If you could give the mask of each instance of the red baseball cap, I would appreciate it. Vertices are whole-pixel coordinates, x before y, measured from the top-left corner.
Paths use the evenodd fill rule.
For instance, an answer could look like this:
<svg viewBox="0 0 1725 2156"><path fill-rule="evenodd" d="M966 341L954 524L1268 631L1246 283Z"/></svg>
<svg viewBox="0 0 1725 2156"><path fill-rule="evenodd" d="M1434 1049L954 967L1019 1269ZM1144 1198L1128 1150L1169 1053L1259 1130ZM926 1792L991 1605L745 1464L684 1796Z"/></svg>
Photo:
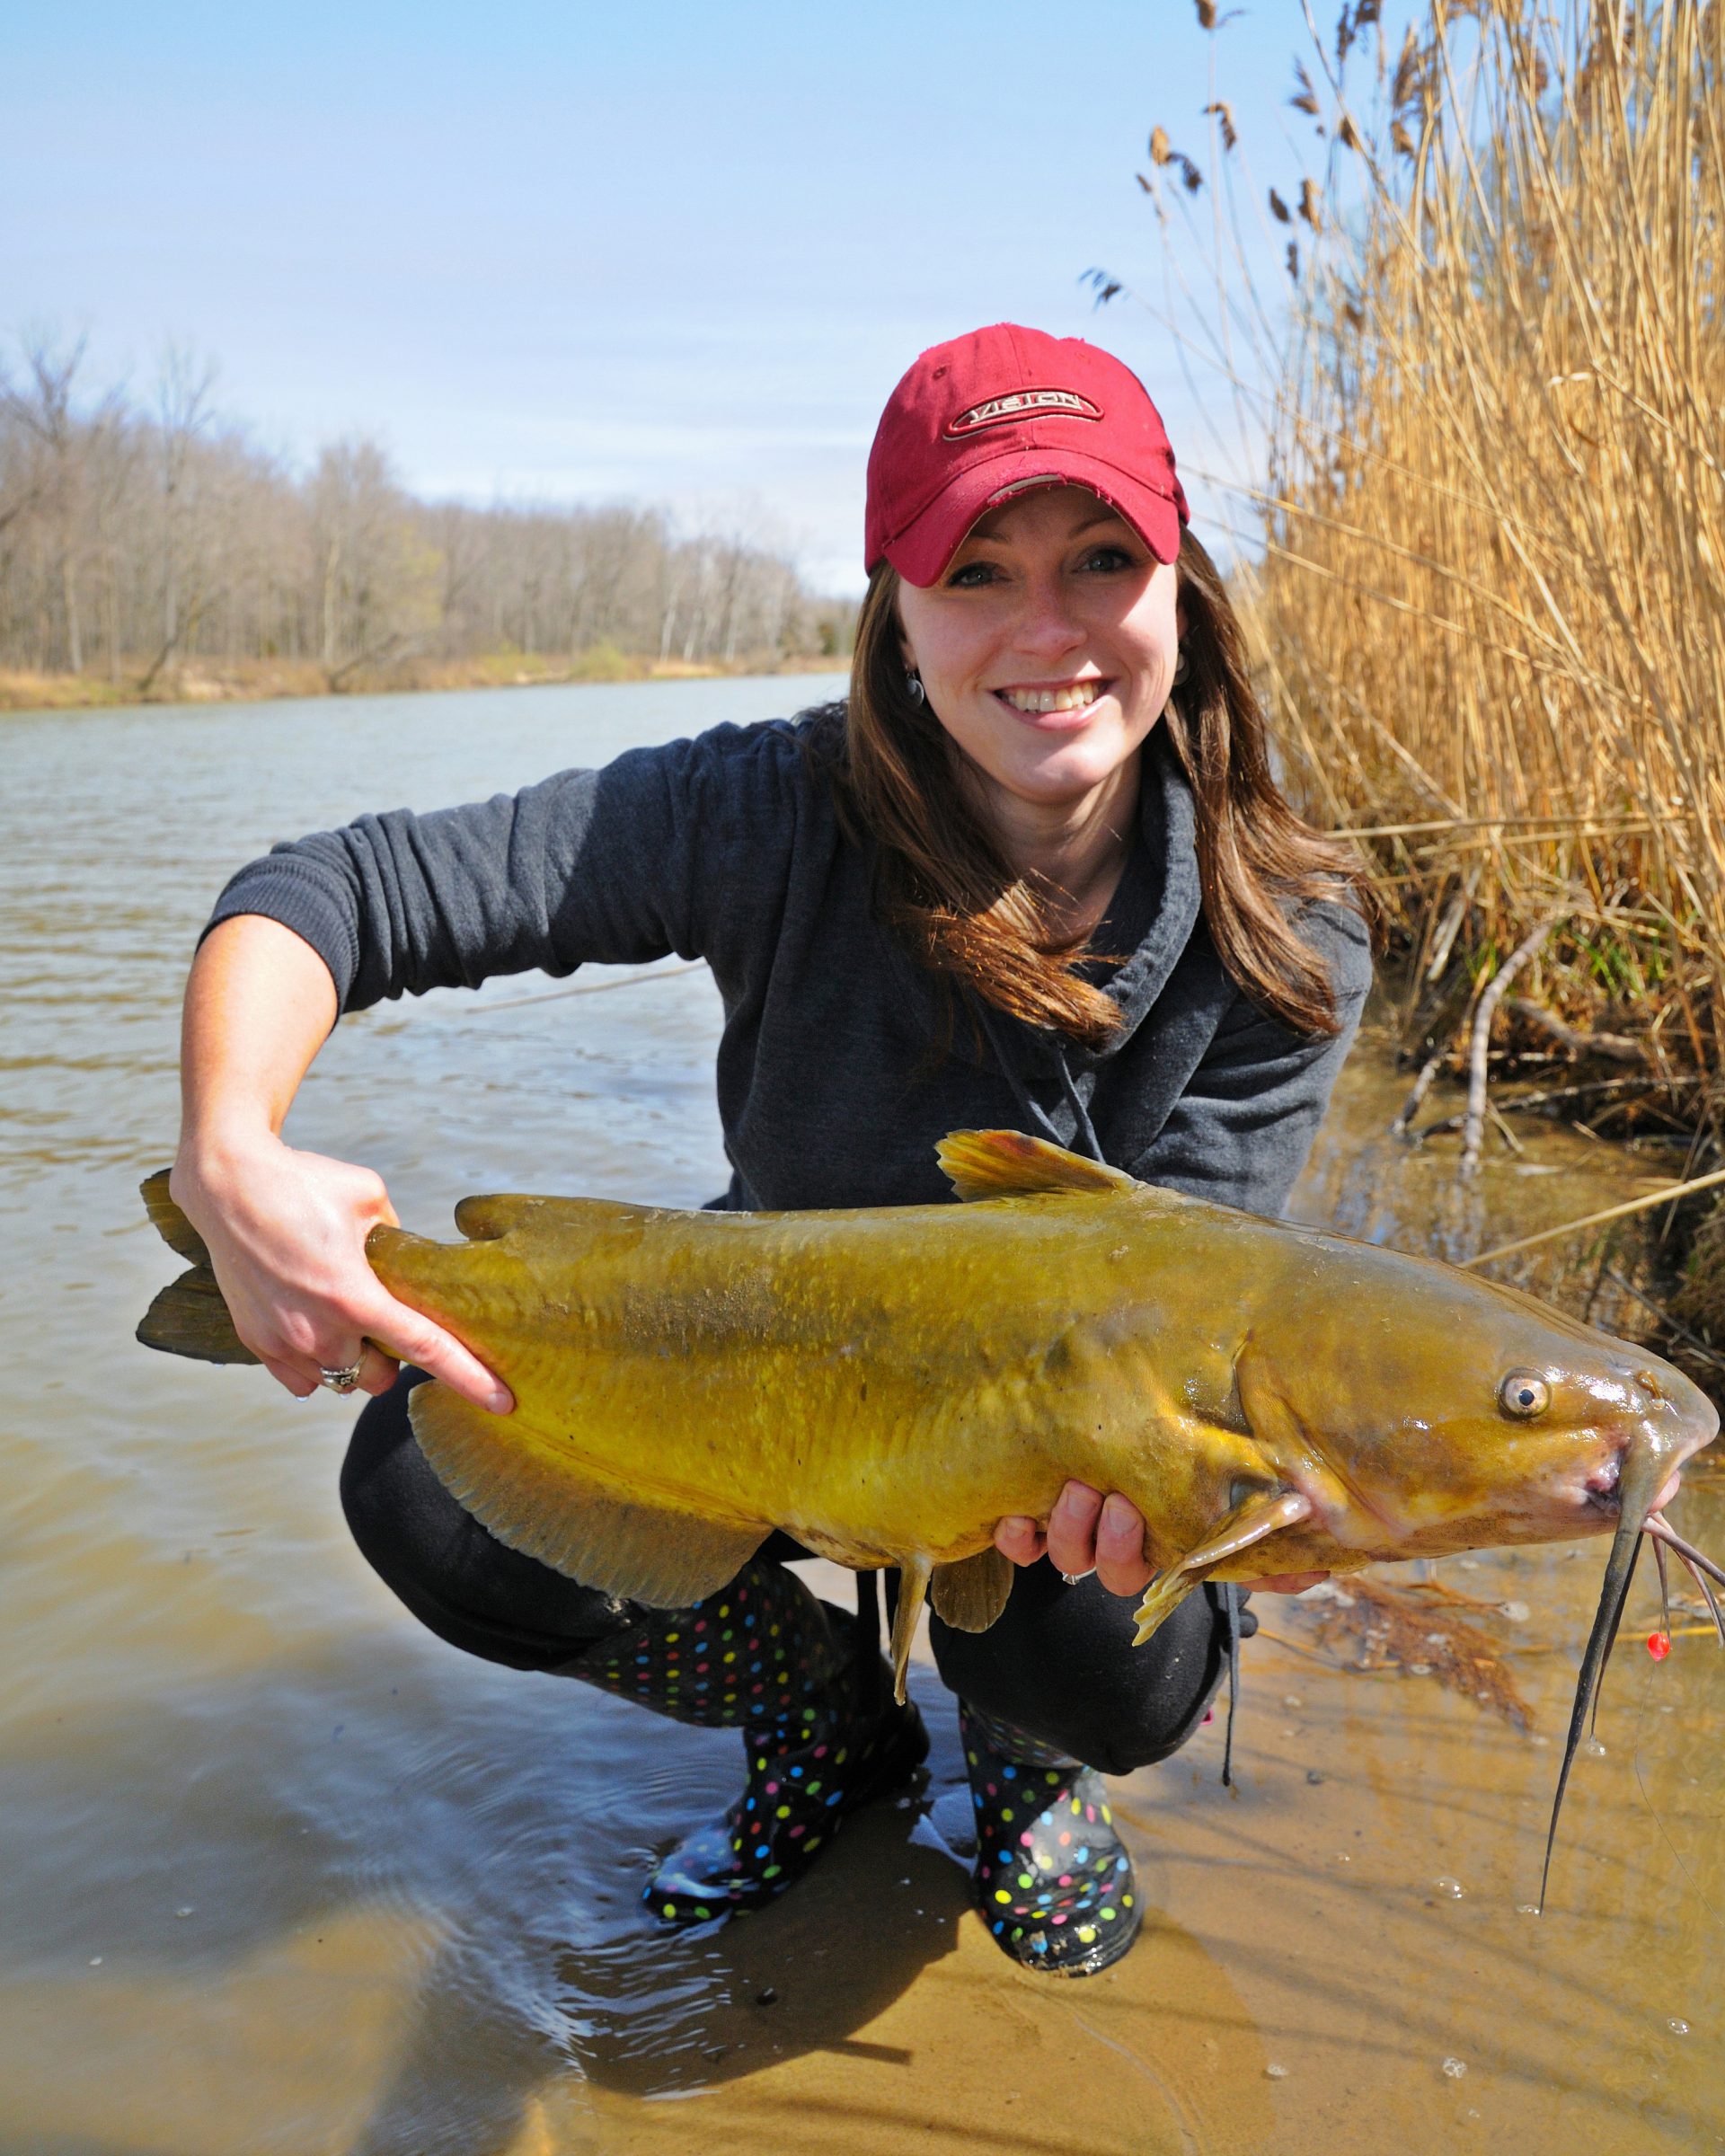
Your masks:
<svg viewBox="0 0 1725 2156"><path fill-rule="evenodd" d="M1018 492L1049 484L1081 484L1119 510L1161 562L1175 561L1188 510L1163 423L1139 380L1121 361L1082 340L1055 338L1033 329L1003 323L936 346L922 354L897 385L882 414L869 457L864 564L871 572L884 559L914 586L934 584L969 528L986 510Z"/></svg>

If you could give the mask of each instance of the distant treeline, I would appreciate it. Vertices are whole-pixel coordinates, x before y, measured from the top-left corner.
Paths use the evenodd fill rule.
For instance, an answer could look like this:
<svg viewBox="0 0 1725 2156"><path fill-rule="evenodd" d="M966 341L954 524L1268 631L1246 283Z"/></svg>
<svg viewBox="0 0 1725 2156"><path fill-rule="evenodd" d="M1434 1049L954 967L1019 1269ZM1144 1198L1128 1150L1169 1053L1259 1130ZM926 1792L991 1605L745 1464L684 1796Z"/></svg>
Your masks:
<svg viewBox="0 0 1725 2156"><path fill-rule="evenodd" d="M693 666L792 663L847 649L853 607L809 593L785 555L740 535L680 535L662 510L635 507L470 506L416 499L375 441L356 437L325 446L309 472L297 471L215 406L210 372L171 353L147 394L85 384L82 348L37 340L0 372L0 667L39 675L98 676L150 695L197 665L280 663L314 670L332 690L422 660L430 664L517 654L528 660L588 656Z"/></svg>

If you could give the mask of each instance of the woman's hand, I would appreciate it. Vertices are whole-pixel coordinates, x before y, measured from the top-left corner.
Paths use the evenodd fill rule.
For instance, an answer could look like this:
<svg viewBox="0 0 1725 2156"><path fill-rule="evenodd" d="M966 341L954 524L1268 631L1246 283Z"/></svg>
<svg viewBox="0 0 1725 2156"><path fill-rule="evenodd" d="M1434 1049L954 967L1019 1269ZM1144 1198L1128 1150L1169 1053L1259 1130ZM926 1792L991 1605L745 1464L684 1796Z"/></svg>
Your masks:
<svg viewBox="0 0 1725 2156"><path fill-rule="evenodd" d="M995 1545L1015 1563L1027 1566L1045 1554L1063 1574L1076 1577L1094 1570L1103 1587L1121 1595L1139 1595L1154 1576L1155 1568L1146 1560L1143 1547L1145 1521L1137 1508L1118 1492L1106 1497L1079 1480L1067 1480L1052 1510L1045 1534L1028 1515L1010 1515L998 1522ZM1238 1584L1251 1591L1299 1593L1330 1577L1325 1571L1270 1576Z"/></svg>
<svg viewBox="0 0 1725 2156"><path fill-rule="evenodd" d="M447 1332L386 1292L363 1254L369 1230L397 1220L382 1180L367 1169L292 1149L273 1135L260 1133L219 1151L182 1149L170 1179L170 1193L208 1243L216 1277L239 1336L283 1386L302 1399L318 1389L320 1369L358 1365L358 1387L375 1395L389 1389L405 1359L424 1368L476 1405L501 1414L514 1406L509 1392Z"/></svg>

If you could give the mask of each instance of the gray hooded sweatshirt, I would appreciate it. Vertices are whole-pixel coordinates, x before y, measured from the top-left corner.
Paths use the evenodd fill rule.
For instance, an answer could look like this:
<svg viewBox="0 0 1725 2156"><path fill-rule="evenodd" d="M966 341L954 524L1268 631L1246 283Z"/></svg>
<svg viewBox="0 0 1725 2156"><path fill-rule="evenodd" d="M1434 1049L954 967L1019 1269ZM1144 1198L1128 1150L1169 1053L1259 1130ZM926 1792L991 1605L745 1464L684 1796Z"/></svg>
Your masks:
<svg viewBox="0 0 1725 2156"><path fill-rule="evenodd" d="M277 847L229 881L211 918L262 914L297 932L328 963L342 1010L536 968L562 977L584 962L642 963L674 953L709 961L726 1013L717 1066L718 1103L733 1180L720 1205L748 1210L942 1201L951 1197L933 1149L951 1128L1004 1126L1050 1138L1156 1183L1264 1214L1278 1213L1309 1150L1370 982L1369 940L1358 913L1340 903L1307 906L1300 931L1329 966L1341 1031L1309 1039L1255 1007L1222 968L1201 914L1191 794L1159 729L1146 747L1138 838L1092 948L1122 960L1096 973L1127 1022L1097 1053L969 999L949 1028L944 985L909 959L872 913L871 858L845 839L808 731L834 715L813 713L627 753L599 771L566 771L516 794L424 816L394 810Z"/></svg>

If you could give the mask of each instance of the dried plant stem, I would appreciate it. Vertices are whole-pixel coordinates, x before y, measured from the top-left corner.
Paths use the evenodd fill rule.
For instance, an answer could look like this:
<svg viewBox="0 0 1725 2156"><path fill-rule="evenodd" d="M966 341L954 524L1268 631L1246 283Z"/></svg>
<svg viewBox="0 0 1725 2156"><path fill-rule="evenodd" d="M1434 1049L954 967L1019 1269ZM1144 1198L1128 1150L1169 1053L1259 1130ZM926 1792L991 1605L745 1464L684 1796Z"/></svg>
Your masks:
<svg viewBox="0 0 1725 2156"><path fill-rule="evenodd" d="M1477 1173L1480 1164L1488 1101L1488 1063L1491 1027L1499 1004L1511 982L1536 954L1558 923L1561 916L1548 916L1538 923L1517 944L1480 996L1471 1033L1468 1101L1464 1124L1464 1142L1458 1174L1465 1180Z"/></svg>
<svg viewBox="0 0 1725 2156"><path fill-rule="evenodd" d="M1236 589L1259 638L1289 776L1314 817L1368 849L1411 958L1450 941L1473 958L1517 946L1561 897L1570 919L1542 957L1539 1001L1572 1029L1648 1038L1672 1013L1651 1060L1662 1078L1725 1069L1725 5L1719 0L1424 1L1399 62L1373 8L1345 6L1342 36L1305 54L1314 169L1279 184L1271 208L1297 238L1286 332L1260 295L1217 287L1215 311L1240 337L1199 323L1181 348L1202 354L1269 439L1256 469L1226 481L1255 532ZM1192 226L1208 278L1238 278L1240 261ZM1712 1088L1696 1087L1694 1112L1717 1117ZM1458 909L1456 884L1472 869L1478 881Z"/></svg>
<svg viewBox="0 0 1725 2156"><path fill-rule="evenodd" d="M1671 1185L1665 1188L1503 1244L1463 1261L1463 1270L1478 1267L1587 1229L1615 1221L1725 1184L1725 1169Z"/></svg>

